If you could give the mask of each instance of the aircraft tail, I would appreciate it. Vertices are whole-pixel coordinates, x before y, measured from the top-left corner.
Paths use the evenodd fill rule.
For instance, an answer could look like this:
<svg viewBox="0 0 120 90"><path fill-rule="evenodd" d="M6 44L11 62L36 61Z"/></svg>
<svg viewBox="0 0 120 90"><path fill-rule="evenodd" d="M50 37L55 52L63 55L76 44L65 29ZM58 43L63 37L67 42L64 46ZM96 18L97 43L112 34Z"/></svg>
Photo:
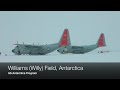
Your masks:
<svg viewBox="0 0 120 90"><path fill-rule="evenodd" d="M64 31L61 38L59 42L59 43L60 48L62 46L67 46L71 45L70 39L69 30L68 29L64 29Z"/></svg>
<svg viewBox="0 0 120 90"><path fill-rule="evenodd" d="M106 46L105 37L103 33L102 32L98 40L97 45L99 47L101 47Z"/></svg>

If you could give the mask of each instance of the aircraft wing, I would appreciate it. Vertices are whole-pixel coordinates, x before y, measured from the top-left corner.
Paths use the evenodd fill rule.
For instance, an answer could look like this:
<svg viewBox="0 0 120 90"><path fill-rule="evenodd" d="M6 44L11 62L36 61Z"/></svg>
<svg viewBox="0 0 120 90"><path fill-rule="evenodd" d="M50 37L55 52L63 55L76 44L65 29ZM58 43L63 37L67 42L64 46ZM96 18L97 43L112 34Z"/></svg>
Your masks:
<svg viewBox="0 0 120 90"><path fill-rule="evenodd" d="M81 46L72 46L73 49L83 49L83 47Z"/></svg>
<svg viewBox="0 0 120 90"><path fill-rule="evenodd" d="M25 45L26 48L40 48L41 46L29 45Z"/></svg>
<svg viewBox="0 0 120 90"><path fill-rule="evenodd" d="M13 45L17 45L20 46L18 45L25 46L27 48L38 49L42 49L42 44L41 46L39 45L33 45L21 44L15 44Z"/></svg>

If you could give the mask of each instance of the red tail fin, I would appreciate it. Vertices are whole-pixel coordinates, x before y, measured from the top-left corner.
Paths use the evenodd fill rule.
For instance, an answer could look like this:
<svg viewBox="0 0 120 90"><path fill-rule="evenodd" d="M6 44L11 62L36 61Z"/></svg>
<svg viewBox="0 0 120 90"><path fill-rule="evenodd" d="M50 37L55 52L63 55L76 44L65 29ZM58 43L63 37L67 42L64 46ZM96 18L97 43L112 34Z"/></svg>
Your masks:
<svg viewBox="0 0 120 90"><path fill-rule="evenodd" d="M105 39L105 37L103 33L102 33L99 38L97 43L98 47L101 47L106 46Z"/></svg>
<svg viewBox="0 0 120 90"><path fill-rule="evenodd" d="M64 29L64 31L60 40L59 45L60 46L66 46L71 45L70 40L69 32L68 29Z"/></svg>

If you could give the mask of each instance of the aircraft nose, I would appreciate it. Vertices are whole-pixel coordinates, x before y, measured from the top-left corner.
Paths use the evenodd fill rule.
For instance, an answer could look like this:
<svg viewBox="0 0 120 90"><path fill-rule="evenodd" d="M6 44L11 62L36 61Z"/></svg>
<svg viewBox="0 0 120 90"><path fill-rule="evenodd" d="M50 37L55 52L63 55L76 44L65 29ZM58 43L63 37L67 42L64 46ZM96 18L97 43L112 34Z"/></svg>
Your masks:
<svg viewBox="0 0 120 90"><path fill-rule="evenodd" d="M11 51L14 52L14 50Z"/></svg>

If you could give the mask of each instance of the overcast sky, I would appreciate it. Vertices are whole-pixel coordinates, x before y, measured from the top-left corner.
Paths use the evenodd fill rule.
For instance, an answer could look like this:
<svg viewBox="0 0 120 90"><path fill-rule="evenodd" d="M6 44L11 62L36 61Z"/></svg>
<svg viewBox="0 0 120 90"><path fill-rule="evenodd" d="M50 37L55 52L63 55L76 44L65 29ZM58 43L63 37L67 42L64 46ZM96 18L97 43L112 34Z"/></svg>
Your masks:
<svg viewBox="0 0 120 90"><path fill-rule="evenodd" d="M95 44L97 41L100 34L102 33L106 34L105 35L107 47L105 48L112 50L120 50L120 12L118 11L72 11L0 11L0 51L4 53L12 53L11 50L16 46L12 45L14 44L18 41L20 43L31 44L34 42L35 44L39 44L38 43L42 45L46 44L50 44L59 42L59 40L64 29L68 27L71 39L71 44L74 45L86 45Z"/></svg>

